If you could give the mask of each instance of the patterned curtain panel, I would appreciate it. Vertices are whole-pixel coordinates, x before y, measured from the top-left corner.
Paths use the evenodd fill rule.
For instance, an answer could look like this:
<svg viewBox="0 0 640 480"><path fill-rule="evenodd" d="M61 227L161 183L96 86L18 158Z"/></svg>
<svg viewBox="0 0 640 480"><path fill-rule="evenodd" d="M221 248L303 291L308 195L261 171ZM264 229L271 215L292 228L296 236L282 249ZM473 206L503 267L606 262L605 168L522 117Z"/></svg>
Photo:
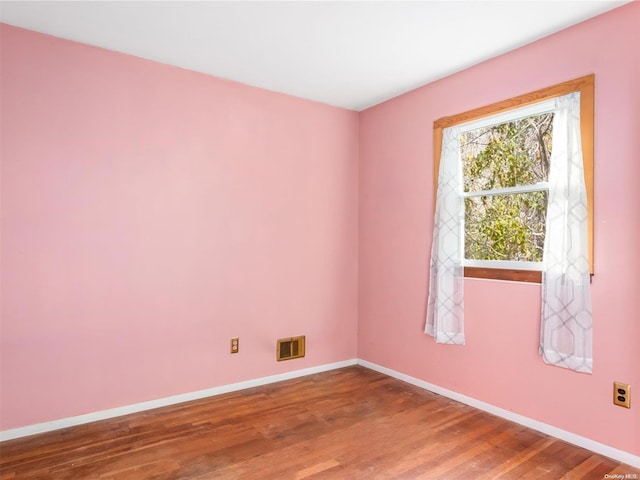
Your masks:
<svg viewBox="0 0 640 480"><path fill-rule="evenodd" d="M549 194L544 251L544 268L542 276L542 307L540 352L546 363L586 373L592 373L592 319L588 254L587 217L587 202L581 145L580 124L580 93L573 93L557 99L553 130L553 141L549 177Z"/></svg>
<svg viewBox="0 0 640 480"><path fill-rule="evenodd" d="M464 215L462 192L462 172L460 166L460 129L456 127L444 129L439 175L430 269L430 282L425 332L433 337L437 343L464 344L464 322L463 289L464 284L462 215Z"/></svg>

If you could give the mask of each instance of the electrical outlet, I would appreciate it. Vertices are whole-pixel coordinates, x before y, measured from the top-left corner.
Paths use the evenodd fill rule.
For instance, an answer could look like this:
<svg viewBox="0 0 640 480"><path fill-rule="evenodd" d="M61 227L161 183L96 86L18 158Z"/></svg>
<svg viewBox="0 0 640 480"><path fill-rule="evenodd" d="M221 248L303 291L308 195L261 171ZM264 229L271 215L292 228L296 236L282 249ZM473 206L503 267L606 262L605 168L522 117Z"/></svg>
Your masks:
<svg viewBox="0 0 640 480"><path fill-rule="evenodd" d="M630 408L630 385L619 382L614 382L613 397L613 403L616 405L621 406L626 408Z"/></svg>
<svg viewBox="0 0 640 480"><path fill-rule="evenodd" d="M239 337L232 337L230 341L230 353L234 354L239 352Z"/></svg>

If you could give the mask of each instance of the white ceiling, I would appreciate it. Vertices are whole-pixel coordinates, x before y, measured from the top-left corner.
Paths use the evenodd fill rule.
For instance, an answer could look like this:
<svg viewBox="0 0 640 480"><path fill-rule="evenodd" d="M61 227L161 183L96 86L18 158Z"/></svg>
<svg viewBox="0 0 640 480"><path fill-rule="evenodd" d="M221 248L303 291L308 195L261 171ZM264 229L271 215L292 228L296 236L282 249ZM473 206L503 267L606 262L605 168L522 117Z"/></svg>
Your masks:
<svg viewBox="0 0 640 480"><path fill-rule="evenodd" d="M173 65L256 86L358 111L617 7L628 2L583 0L477 1L308 1L301 2L188 1L73 1L0 1L0 20L5 23Z"/></svg>

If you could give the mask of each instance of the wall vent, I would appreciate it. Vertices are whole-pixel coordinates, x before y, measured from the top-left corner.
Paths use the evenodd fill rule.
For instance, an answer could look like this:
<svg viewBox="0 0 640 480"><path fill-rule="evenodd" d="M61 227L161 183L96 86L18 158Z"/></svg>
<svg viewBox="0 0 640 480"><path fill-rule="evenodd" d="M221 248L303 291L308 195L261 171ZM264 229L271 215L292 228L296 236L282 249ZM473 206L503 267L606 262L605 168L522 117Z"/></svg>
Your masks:
<svg viewBox="0 0 640 480"><path fill-rule="evenodd" d="M281 361L286 360L303 357L305 356L305 336L299 336L295 337L277 339L277 347L276 351L277 357L277 361Z"/></svg>

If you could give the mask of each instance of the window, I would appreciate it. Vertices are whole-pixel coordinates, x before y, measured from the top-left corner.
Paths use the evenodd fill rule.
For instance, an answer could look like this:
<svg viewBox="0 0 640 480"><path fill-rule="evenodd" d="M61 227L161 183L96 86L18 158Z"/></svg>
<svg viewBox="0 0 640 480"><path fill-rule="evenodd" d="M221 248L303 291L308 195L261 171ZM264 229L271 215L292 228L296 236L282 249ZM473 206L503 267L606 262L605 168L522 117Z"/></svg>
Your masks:
<svg viewBox="0 0 640 480"><path fill-rule="evenodd" d="M589 259L591 274L593 270L593 109L594 75L581 78L458 115L437 120L434 124L435 183L437 183L443 128L460 125L460 149L464 190L464 275L468 277L540 282L541 274L548 185L548 168L550 156L553 115L552 99L576 91L581 93L581 135L588 205Z"/></svg>
<svg viewBox="0 0 640 480"><path fill-rule="evenodd" d="M493 268L511 268L527 270L541 270L544 245L549 166L550 167L553 113L538 113L531 115L532 107L523 107L499 116L465 125L460 135L460 153L463 178L464 216L464 249L466 266ZM553 105L545 103L532 105L536 111L553 109Z"/></svg>

